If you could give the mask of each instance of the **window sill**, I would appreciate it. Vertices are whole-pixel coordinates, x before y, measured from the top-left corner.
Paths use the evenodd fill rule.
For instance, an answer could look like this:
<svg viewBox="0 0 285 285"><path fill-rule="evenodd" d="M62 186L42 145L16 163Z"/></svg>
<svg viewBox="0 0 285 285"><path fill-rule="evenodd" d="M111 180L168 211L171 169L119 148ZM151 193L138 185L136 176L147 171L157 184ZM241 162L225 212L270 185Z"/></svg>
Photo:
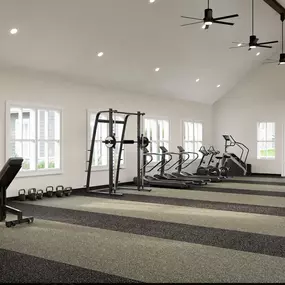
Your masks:
<svg viewBox="0 0 285 285"><path fill-rule="evenodd" d="M266 161L271 160L272 161L276 159L277 158L257 158L257 160L262 160Z"/></svg>
<svg viewBox="0 0 285 285"><path fill-rule="evenodd" d="M59 169L57 170L49 170L37 171L29 171L19 172L17 176L15 177L18 178L32 177L39 176L45 176L58 175L62 175L63 173L63 171Z"/></svg>

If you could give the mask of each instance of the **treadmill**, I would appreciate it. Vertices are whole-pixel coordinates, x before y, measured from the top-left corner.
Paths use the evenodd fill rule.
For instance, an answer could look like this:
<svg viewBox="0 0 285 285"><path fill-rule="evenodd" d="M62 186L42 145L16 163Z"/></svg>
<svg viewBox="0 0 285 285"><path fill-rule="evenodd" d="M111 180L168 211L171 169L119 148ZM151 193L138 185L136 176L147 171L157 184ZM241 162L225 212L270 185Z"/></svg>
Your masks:
<svg viewBox="0 0 285 285"><path fill-rule="evenodd" d="M211 179L204 176L205 177L188 176L186 177L182 176L178 176L168 173L164 172L169 170L177 163L172 164L168 169L165 169L165 166L172 160L172 156L175 155L179 155L180 157L180 153L170 152L163 146L159 146L162 151L161 167L157 170L161 172L160 173L153 176L159 179L164 179L172 181L182 181L190 185L207 185L207 183L211 181ZM171 158L167 160L166 161L166 156L167 155Z"/></svg>
<svg viewBox="0 0 285 285"><path fill-rule="evenodd" d="M143 148L143 165L141 169L142 172L143 182L146 185L156 187L177 188L183 189L184 188L189 188L188 184L181 181L172 181L158 178L150 175L146 175L146 173L149 173L157 167L162 164L162 160L161 160L148 170L146 169L149 164L153 161L153 156L161 156L164 154L156 153L150 153L147 148ZM149 161L147 161L147 157L151 157ZM135 176L134 180L135 184L137 182Z"/></svg>
<svg viewBox="0 0 285 285"><path fill-rule="evenodd" d="M211 183L212 182L217 183L215 182L220 182L224 180L217 176L203 175L192 174L182 170L186 168L197 160L199 156L196 152L186 152L184 148L181 146L177 146L177 147L179 151L179 156L178 165L175 169L177 170L177 172L171 173L177 177L184 177L189 178L194 177L192 178L205 179L205 180L209 179ZM190 154L194 154L196 157L186 164L184 163L187 162L190 158ZM187 157L185 160L182 155L186 155Z"/></svg>

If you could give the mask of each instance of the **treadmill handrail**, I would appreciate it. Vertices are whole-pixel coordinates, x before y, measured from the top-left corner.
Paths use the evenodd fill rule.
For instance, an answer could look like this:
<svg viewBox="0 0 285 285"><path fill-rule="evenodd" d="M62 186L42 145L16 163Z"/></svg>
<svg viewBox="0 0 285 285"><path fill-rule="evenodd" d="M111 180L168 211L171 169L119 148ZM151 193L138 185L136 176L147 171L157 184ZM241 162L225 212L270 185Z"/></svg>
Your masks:
<svg viewBox="0 0 285 285"><path fill-rule="evenodd" d="M170 159L166 160L168 159L165 159L165 163L160 166L161 167L156 170L159 171L160 171L162 167L163 167L169 163L172 159L173 158L171 154L168 152L167 153L163 153L163 155L166 155L170 156ZM162 163L162 161L159 162Z"/></svg>
<svg viewBox="0 0 285 285"><path fill-rule="evenodd" d="M169 165L171 166L164 170L167 171L168 171L172 168L178 163L181 162L179 160L174 163L175 164ZM174 155L179 155L179 157L181 153L172 152L169 152L165 154ZM189 156L190 158L190 155Z"/></svg>
<svg viewBox="0 0 285 285"><path fill-rule="evenodd" d="M142 155L148 156L147 155L151 156L152 160L151 158L151 161L145 164L144 167L145 167L150 164L153 160L153 157L152 156L154 155L161 156L164 154L154 153L149 153L145 154ZM149 173L150 172L162 163L161 159L160 161L159 161L150 169L146 171L145 172L145 173Z"/></svg>
<svg viewBox="0 0 285 285"><path fill-rule="evenodd" d="M199 154L195 152L187 152L185 151L181 154L188 154L186 153L190 154L194 154L196 157L189 162L189 163L181 167L181 169L185 169L186 168L193 163L199 158Z"/></svg>
<svg viewBox="0 0 285 285"><path fill-rule="evenodd" d="M184 159L183 156L181 162L180 159L179 159L167 169L165 170L167 171L174 167L177 163L179 165L174 169L176 169L188 160L190 159L190 154L186 154L187 156L188 157ZM180 152L179 155L181 154Z"/></svg>

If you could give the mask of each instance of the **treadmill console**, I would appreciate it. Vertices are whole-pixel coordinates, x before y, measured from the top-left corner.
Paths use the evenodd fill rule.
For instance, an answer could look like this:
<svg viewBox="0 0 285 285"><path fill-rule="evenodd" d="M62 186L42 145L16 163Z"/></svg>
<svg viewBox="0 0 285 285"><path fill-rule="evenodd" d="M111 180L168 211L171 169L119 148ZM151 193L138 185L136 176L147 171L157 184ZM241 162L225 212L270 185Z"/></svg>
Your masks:
<svg viewBox="0 0 285 285"><path fill-rule="evenodd" d="M180 153L181 152L185 152L185 149L181 146L177 146L177 147Z"/></svg>
<svg viewBox="0 0 285 285"><path fill-rule="evenodd" d="M231 141L230 136L228 135L223 135L224 139L227 141Z"/></svg>
<svg viewBox="0 0 285 285"><path fill-rule="evenodd" d="M160 150L161 149L163 153L167 153L168 151L164 146L160 146Z"/></svg>

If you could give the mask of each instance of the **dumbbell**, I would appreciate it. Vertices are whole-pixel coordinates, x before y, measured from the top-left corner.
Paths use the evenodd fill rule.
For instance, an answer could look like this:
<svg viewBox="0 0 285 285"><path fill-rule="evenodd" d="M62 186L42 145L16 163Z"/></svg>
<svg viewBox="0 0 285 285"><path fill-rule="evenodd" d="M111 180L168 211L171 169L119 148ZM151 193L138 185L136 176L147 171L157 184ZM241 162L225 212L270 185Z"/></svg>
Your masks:
<svg viewBox="0 0 285 285"><path fill-rule="evenodd" d="M25 189L20 189L18 192L18 197L20 201L25 201L26 199L26 193Z"/></svg>
<svg viewBox="0 0 285 285"><path fill-rule="evenodd" d="M28 199L32 201L38 200L37 199L37 192L36 188L32 188L28 189Z"/></svg>
<svg viewBox="0 0 285 285"><path fill-rule="evenodd" d="M37 199L43 199L44 191L41 189L40 188L37 192Z"/></svg>
<svg viewBox="0 0 285 285"><path fill-rule="evenodd" d="M66 187L63 192L64 192L65 196L70 196L72 192L72 187Z"/></svg>
<svg viewBox="0 0 285 285"><path fill-rule="evenodd" d="M62 185L58 185L56 188L56 197L60 197L59 198L63 197L64 193L64 187Z"/></svg>
<svg viewBox="0 0 285 285"><path fill-rule="evenodd" d="M53 196L54 188L53 186L47 186L46 189L46 193L47 197L51 198Z"/></svg>

